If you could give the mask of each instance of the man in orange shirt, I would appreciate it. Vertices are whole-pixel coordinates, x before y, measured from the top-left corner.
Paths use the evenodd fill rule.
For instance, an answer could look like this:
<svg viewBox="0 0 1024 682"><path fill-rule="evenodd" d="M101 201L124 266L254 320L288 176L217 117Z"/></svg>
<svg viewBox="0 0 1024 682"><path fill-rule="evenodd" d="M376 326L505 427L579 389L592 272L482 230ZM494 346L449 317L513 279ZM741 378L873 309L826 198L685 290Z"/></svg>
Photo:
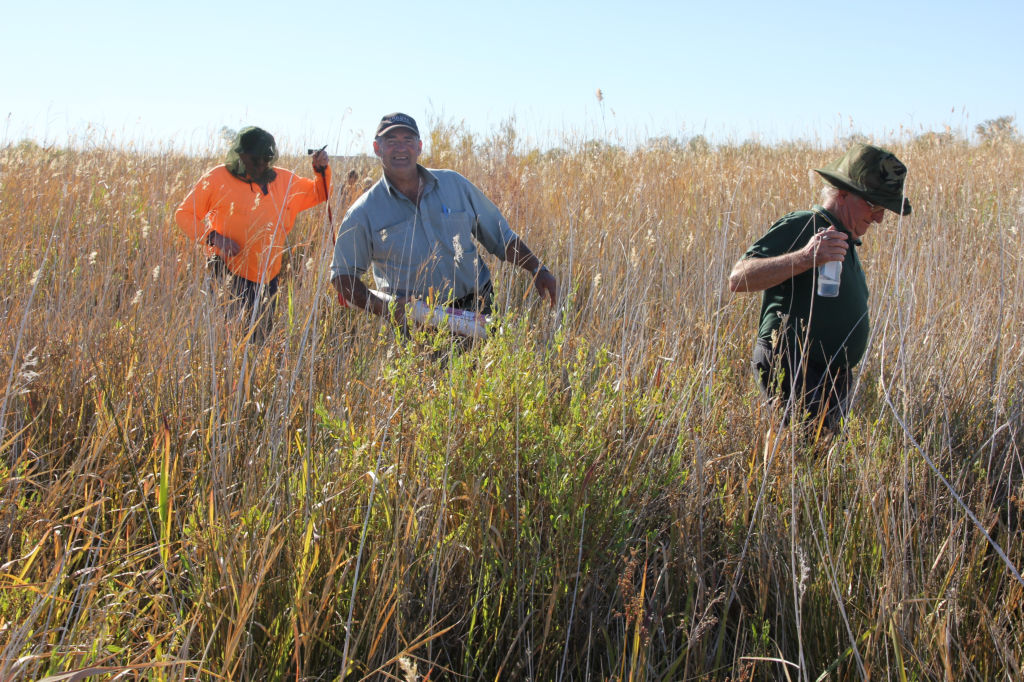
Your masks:
<svg viewBox="0 0 1024 682"><path fill-rule="evenodd" d="M312 155L312 169L320 178L307 179L272 164L279 154L272 134L257 127L245 127L237 134L223 164L206 172L181 203L175 214L175 221L189 238L205 245L209 269L219 277L227 275L232 296L254 320L263 315L261 326L264 333L269 330L274 309L286 235L291 231L298 213L326 201L330 191L331 170L327 153L322 150Z"/></svg>

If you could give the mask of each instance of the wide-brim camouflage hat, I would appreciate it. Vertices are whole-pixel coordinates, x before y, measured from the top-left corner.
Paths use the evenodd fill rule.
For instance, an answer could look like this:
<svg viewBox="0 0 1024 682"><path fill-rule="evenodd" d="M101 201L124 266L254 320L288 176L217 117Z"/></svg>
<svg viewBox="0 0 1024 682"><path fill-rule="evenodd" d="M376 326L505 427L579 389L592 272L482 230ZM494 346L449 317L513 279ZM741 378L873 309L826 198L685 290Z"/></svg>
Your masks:
<svg viewBox="0 0 1024 682"><path fill-rule="evenodd" d="M271 163L277 158L278 152L275 139L272 134L261 128L254 126L248 126L239 131L232 146L237 153L247 153L253 156Z"/></svg>
<svg viewBox="0 0 1024 682"><path fill-rule="evenodd" d="M278 158L278 152L274 137L268 132L256 126L248 126L240 130L235 136L225 156L224 163L228 171L237 177L243 179L248 177L246 168L239 155L245 153L271 164ZM269 179L275 178L275 172L269 167L265 175Z"/></svg>
<svg viewBox="0 0 1024 682"><path fill-rule="evenodd" d="M903 192L907 167L894 155L888 151L872 145L858 143L849 148L842 158L822 168L814 170L833 186L855 194L873 204L880 205L889 210L901 215L911 214L911 205Z"/></svg>

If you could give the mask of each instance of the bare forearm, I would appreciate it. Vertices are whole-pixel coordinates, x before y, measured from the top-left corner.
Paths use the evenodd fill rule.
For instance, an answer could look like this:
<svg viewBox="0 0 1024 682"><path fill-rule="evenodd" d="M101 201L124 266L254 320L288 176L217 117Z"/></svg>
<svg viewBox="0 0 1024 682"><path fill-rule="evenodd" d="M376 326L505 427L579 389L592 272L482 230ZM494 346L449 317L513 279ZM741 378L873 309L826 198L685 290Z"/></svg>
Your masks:
<svg viewBox="0 0 1024 682"><path fill-rule="evenodd" d="M382 318L388 315L388 303L372 294L363 282L358 277L342 275L331 280L332 284L341 297L352 307L370 312Z"/></svg>
<svg viewBox="0 0 1024 682"><path fill-rule="evenodd" d="M526 270L532 273L536 273L542 265L541 261L537 257L521 239L517 237L506 244L505 251L505 259Z"/></svg>
<svg viewBox="0 0 1024 682"><path fill-rule="evenodd" d="M848 234L831 227L815 233L805 245L799 249L774 257L760 258L756 257L744 258L737 262L729 277L729 289L734 292L761 291L777 285L824 263L844 260L848 250Z"/></svg>
<svg viewBox="0 0 1024 682"><path fill-rule="evenodd" d="M742 259L737 262L729 276L729 289L734 292L747 292L762 291L779 284L810 269L813 265L813 260L808 262L806 255L803 251L796 251L774 257L764 258L755 257Z"/></svg>
<svg viewBox="0 0 1024 682"><path fill-rule="evenodd" d="M555 277L531 251L521 239L517 238L506 244L506 260L514 263L532 274L535 290L543 297L547 297L552 307L557 303L557 281Z"/></svg>

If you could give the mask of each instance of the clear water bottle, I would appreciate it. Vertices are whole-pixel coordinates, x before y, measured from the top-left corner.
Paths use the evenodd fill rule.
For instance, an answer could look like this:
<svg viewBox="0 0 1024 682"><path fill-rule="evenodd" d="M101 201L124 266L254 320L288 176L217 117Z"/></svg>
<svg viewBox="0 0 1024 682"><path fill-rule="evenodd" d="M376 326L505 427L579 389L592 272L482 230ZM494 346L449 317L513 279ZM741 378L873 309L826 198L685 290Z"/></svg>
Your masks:
<svg viewBox="0 0 1024 682"><path fill-rule="evenodd" d="M837 297L839 293L842 268L842 261L833 261L821 265L818 269L817 292L818 296L823 297Z"/></svg>

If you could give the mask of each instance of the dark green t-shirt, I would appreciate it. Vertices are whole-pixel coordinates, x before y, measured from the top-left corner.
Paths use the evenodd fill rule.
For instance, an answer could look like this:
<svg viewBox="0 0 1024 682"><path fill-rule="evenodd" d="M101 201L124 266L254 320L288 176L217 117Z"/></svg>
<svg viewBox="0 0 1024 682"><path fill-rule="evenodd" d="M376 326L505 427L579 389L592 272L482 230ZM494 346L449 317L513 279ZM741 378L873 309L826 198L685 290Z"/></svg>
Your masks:
<svg viewBox="0 0 1024 682"><path fill-rule="evenodd" d="M758 338L772 342L773 333L782 325L784 316L788 316L785 337L788 348L807 349L809 361L819 365L832 364L847 367L855 366L865 352L869 334L868 293L867 282L855 249L860 243L835 218L819 205L809 211L798 211L784 216L747 250L743 258L777 256L803 248L814 233L832 225L849 236L849 249L843 263L839 295L835 298L822 298L815 294L817 270L813 268L763 292Z"/></svg>

